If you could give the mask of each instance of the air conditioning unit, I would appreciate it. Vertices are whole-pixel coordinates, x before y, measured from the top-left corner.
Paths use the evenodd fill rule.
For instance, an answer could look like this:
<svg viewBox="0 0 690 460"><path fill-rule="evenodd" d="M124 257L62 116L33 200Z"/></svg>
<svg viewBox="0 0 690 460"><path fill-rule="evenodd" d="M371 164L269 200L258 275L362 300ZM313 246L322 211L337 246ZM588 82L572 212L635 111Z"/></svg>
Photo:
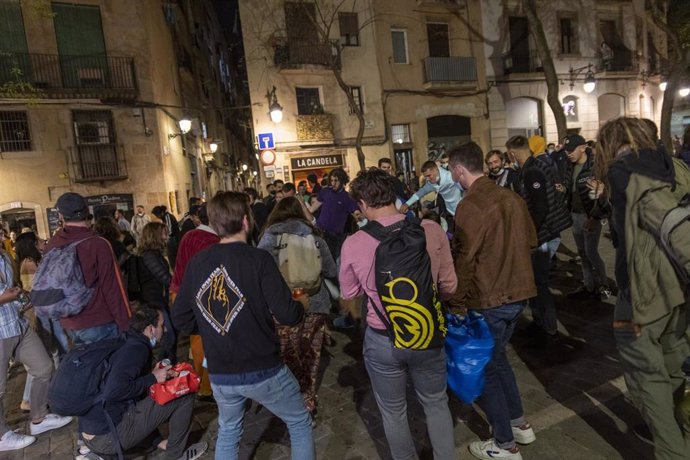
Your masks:
<svg viewBox="0 0 690 460"><path fill-rule="evenodd" d="M107 122L103 121L94 121L90 122L74 122L74 128L77 145L94 144L105 144L110 143L110 136Z"/></svg>

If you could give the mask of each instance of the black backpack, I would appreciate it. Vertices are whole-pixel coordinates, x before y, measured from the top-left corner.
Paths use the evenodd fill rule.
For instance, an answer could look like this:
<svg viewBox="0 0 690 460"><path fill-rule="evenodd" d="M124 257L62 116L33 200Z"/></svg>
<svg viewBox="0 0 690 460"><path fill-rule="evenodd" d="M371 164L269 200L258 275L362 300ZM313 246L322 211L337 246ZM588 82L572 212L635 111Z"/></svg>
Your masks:
<svg viewBox="0 0 690 460"><path fill-rule="evenodd" d="M76 347L69 352L63 357L53 378L48 393L48 400L51 411L59 415L68 416L78 416L83 415L96 405L103 402L103 385L110 369L109 360L113 353L122 347L125 342L124 336L118 338L105 340Z"/></svg>
<svg viewBox="0 0 690 460"><path fill-rule="evenodd" d="M361 229L380 241L375 253L375 276L377 292L386 315L385 319L376 307L371 306L386 326L395 348L422 350L444 346L447 329L444 316L431 273L431 263L426 248L426 234L417 219L406 219L385 228L373 220Z"/></svg>

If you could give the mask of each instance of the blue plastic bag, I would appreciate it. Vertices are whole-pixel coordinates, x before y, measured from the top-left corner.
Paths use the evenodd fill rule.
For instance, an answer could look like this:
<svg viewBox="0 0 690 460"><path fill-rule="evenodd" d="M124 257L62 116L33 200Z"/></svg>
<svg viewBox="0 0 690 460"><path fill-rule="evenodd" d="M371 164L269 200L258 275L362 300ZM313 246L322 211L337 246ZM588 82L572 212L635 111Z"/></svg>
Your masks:
<svg viewBox="0 0 690 460"><path fill-rule="evenodd" d="M489 328L482 315L471 312L465 316L446 314L448 330L445 343L446 358L447 362L448 386L464 403L470 404L481 395L484 385L484 370L491 358L494 346L494 341Z"/></svg>

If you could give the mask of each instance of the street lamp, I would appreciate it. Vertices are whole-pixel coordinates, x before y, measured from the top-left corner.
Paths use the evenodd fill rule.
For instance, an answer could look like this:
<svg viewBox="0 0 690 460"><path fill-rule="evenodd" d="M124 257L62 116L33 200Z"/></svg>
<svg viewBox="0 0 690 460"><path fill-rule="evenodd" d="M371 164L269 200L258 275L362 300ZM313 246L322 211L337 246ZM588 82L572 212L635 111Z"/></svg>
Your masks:
<svg viewBox="0 0 690 460"><path fill-rule="evenodd" d="M596 80L592 71L591 70L587 72L584 83L583 88L584 92L589 94L589 93L593 92L596 86Z"/></svg>
<svg viewBox="0 0 690 460"><path fill-rule="evenodd" d="M209 144L209 149L212 154L216 153L216 152L218 149L218 144L214 142L213 142Z"/></svg>
<svg viewBox="0 0 690 460"><path fill-rule="evenodd" d="M246 172L248 169L248 165L245 163L241 165L243 172Z"/></svg>
<svg viewBox="0 0 690 460"><path fill-rule="evenodd" d="M179 133L172 133L168 135L169 139L172 139L180 135L183 135L188 133L191 129L192 122L189 118L185 117L182 117L178 122L179 127L180 131Z"/></svg>
<svg viewBox="0 0 690 460"><path fill-rule="evenodd" d="M667 81L663 80L659 85L659 89L663 92L666 90L667 86Z"/></svg>
<svg viewBox="0 0 690 460"><path fill-rule="evenodd" d="M681 97L685 97L689 95L690 95L690 87L686 86L685 86L680 89L679 90L678 92Z"/></svg>
<svg viewBox="0 0 690 460"><path fill-rule="evenodd" d="M271 90L267 92L266 96L269 101L269 113L271 120L275 123L281 123L283 116L283 110L282 106L278 103L276 93L276 88L274 85Z"/></svg>

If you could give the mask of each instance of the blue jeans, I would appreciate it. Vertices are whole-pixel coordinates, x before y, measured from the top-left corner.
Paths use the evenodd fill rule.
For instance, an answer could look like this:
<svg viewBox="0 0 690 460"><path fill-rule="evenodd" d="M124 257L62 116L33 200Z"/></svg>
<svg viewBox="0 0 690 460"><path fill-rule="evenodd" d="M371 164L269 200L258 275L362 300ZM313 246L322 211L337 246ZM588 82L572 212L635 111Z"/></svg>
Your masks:
<svg viewBox="0 0 690 460"><path fill-rule="evenodd" d="M119 336L119 329L115 322L105 324L88 328L71 330L67 330L75 346L83 345L97 342L103 340L115 338Z"/></svg>
<svg viewBox="0 0 690 460"><path fill-rule="evenodd" d="M478 401L479 405L485 413L492 427L494 437L498 446L504 449L512 449L515 445L511 427L521 425L525 423L520 394L512 368L507 358L505 348L513 333L518 319L527 302L520 302L477 311L484 316L494 338L494 348L491 360L485 369L485 386L483 392Z"/></svg>
<svg viewBox="0 0 690 460"><path fill-rule="evenodd" d="M408 376L411 378L416 395L425 412L427 428L435 459L443 460L456 458L452 417L448 406L446 357L444 348L420 350L395 349L388 336L378 334L368 327L366 330L363 349L364 362L371 381L374 394L382 419L392 458L396 460L410 460L418 458L408 421L406 392Z"/></svg>
<svg viewBox="0 0 690 460"><path fill-rule="evenodd" d="M280 371L275 375L259 383L246 385L218 385L211 383L213 394L219 408L219 429L215 456L215 460L234 460L238 458L239 450L239 444L243 431L244 406L247 398L258 402L286 423L290 434L292 454L292 459L299 460L315 460L315 453L311 423L311 418L305 407L298 383L296 379L287 367L283 365Z"/></svg>

